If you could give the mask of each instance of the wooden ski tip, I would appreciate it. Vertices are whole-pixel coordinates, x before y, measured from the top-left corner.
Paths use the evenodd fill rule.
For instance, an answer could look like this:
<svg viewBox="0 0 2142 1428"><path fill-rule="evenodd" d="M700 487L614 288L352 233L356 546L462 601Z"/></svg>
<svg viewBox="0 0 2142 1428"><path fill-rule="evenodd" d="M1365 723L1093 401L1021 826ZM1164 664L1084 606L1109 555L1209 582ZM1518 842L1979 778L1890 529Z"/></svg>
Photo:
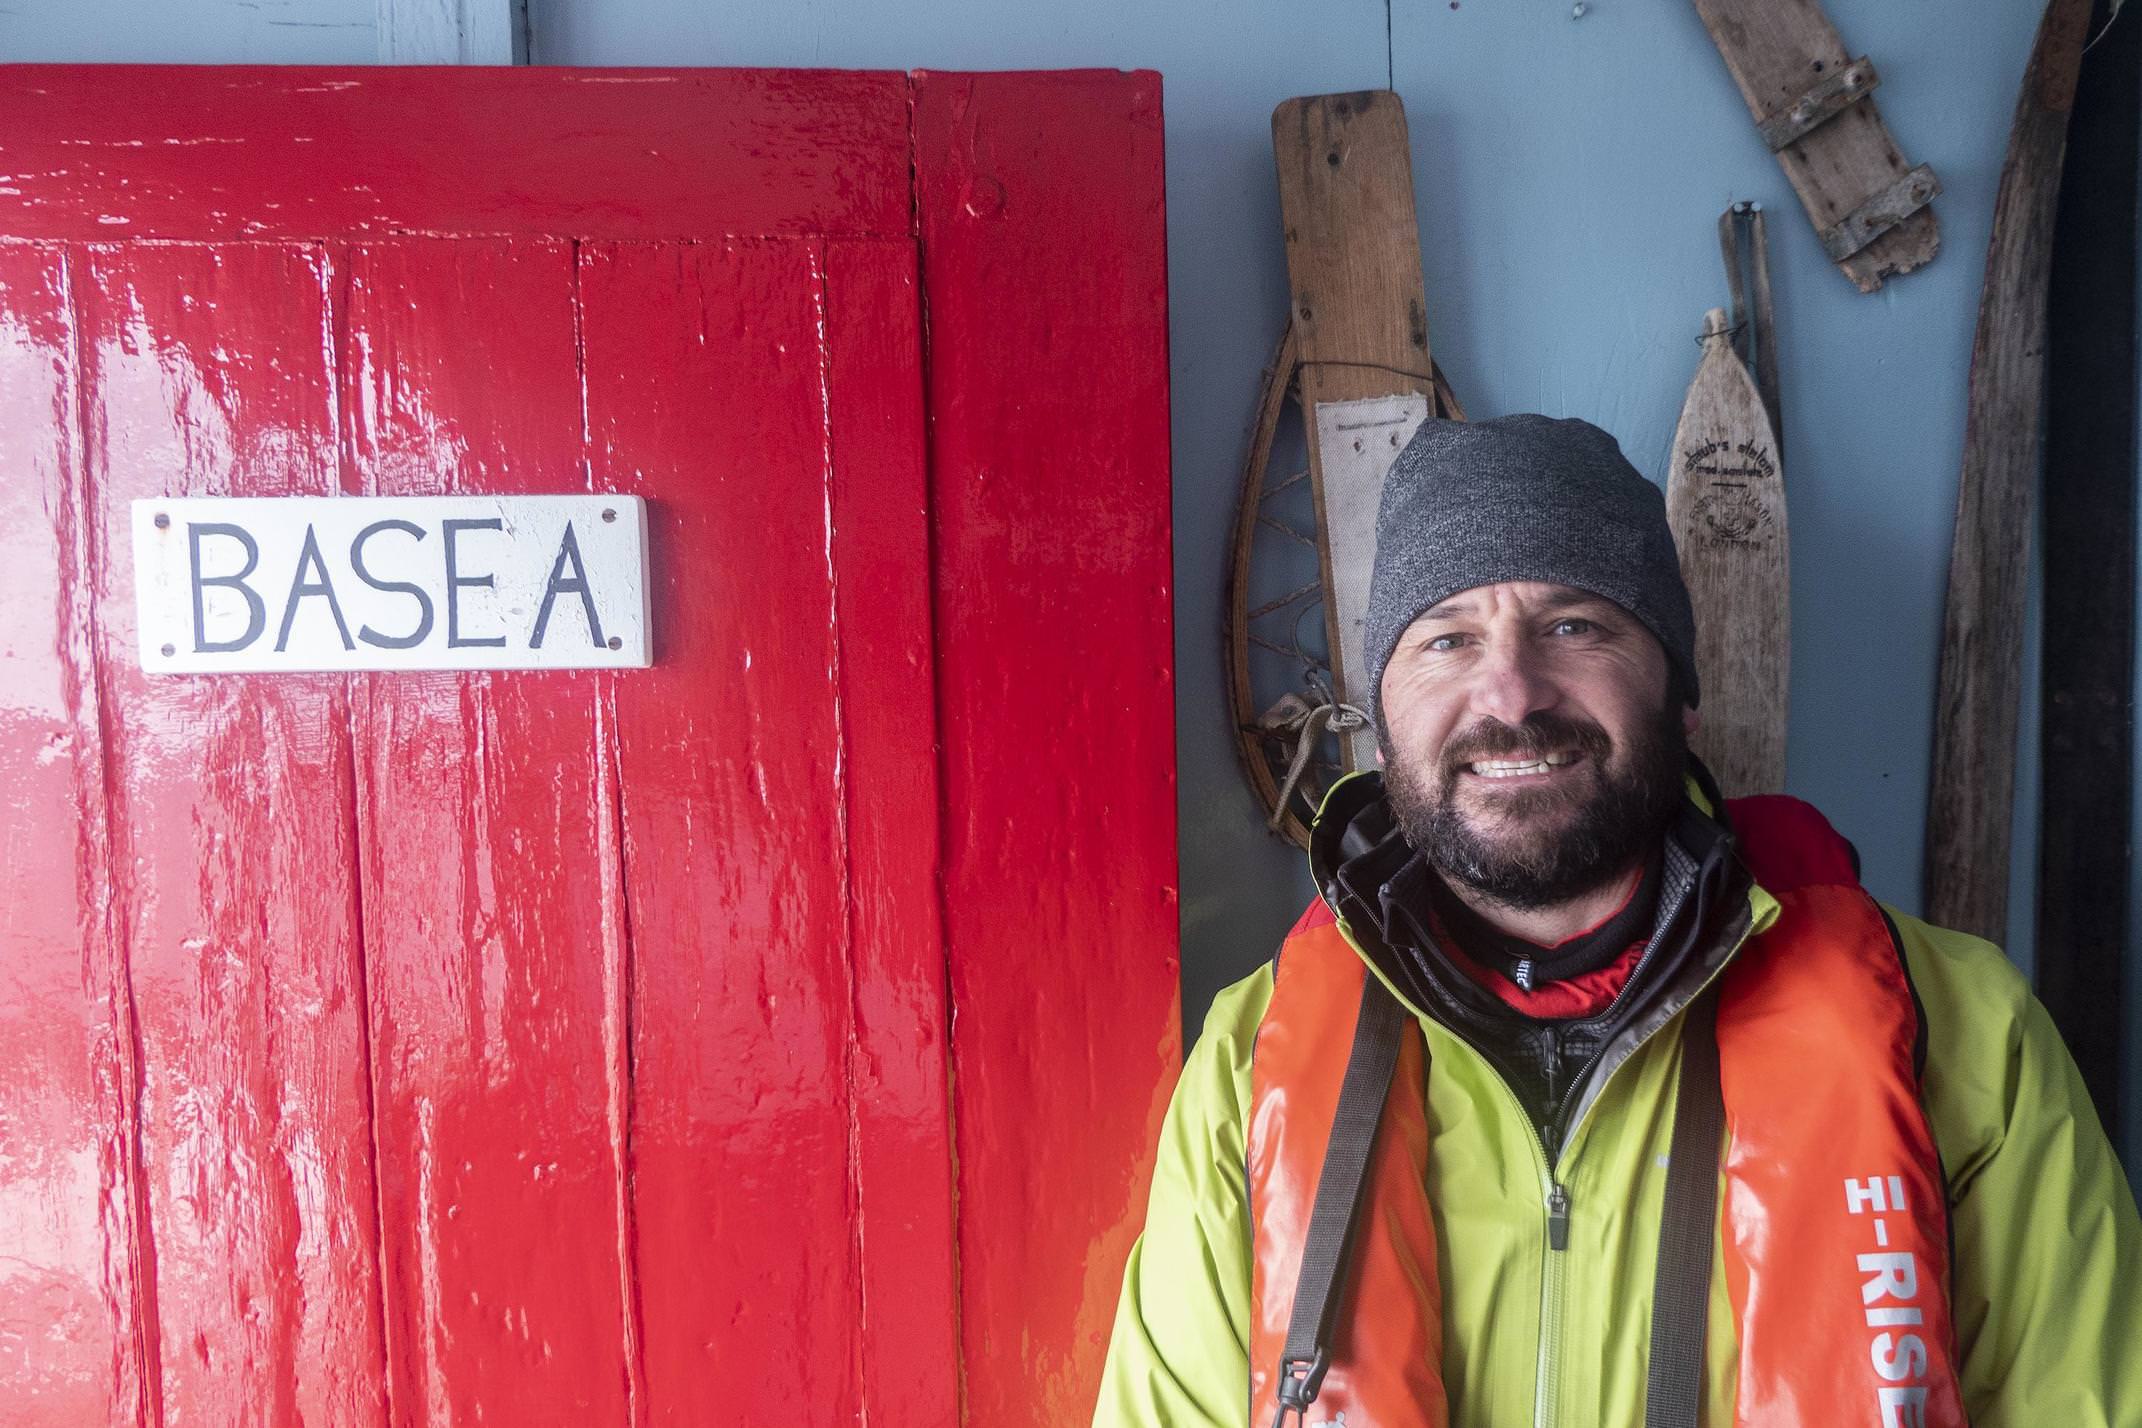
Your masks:
<svg viewBox="0 0 2142 1428"><path fill-rule="evenodd" d="M1319 110L1340 121L1389 110L1403 124L1404 108L1401 98L1395 91L1385 89L1293 97L1280 102L1272 112L1272 125L1275 137L1283 133L1283 126L1297 126L1308 111Z"/></svg>
<svg viewBox="0 0 2142 1428"><path fill-rule="evenodd" d="M1725 309L1713 307L1705 312L1701 339L1707 343L1715 339L1723 337L1728 333L1728 317Z"/></svg>

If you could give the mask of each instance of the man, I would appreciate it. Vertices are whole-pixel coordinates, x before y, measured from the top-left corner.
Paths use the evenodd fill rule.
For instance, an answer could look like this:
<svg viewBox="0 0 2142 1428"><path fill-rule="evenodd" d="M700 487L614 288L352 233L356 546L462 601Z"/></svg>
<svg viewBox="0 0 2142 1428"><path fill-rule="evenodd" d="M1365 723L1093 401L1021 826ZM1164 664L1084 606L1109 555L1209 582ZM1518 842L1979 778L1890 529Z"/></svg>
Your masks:
<svg viewBox="0 0 2142 1428"><path fill-rule="evenodd" d="M2125 1180L2050 1019L1996 948L1879 906L1858 885L1853 850L1807 805L1778 797L1724 802L1685 749L1700 697L1691 612L1657 490L1590 424L1520 415L1471 425L1430 420L1399 457L1384 487L1365 645L1385 770L1335 786L1314 826L1310 859L1320 895L1271 963L1216 999L1165 1122L1146 1226L1127 1269L1096 1421L1105 1428L1218 1426L1807 1425L2142 1426L2142 1230Z"/></svg>

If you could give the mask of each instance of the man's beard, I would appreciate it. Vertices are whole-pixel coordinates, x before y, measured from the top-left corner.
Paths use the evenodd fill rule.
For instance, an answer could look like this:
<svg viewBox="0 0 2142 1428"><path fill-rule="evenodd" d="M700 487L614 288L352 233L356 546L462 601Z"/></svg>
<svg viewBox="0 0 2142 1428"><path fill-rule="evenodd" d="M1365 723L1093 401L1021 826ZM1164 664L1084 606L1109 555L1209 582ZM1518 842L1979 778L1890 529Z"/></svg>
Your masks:
<svg viewBox="0 0 2142 1428"><path fill-rule="evenodd" d="M1599 724L1543 711L1516 727L1486 718L1448 741L1439 767L1426 769L1384 742L1386 795L1407 841L1447 878L1511 909L1532 910L1554 906L1602 887L1652 852L1681 804L1688 749L1677 702L1669 699L1658 718L1637 730L1618 764L1610 765L1613 743ZM1549 785L1501 790L1480 778L1471 815L1457 807L1457 790L1467 765L1480 760L1536 757L1575 748L1582 758Z"/></svg>

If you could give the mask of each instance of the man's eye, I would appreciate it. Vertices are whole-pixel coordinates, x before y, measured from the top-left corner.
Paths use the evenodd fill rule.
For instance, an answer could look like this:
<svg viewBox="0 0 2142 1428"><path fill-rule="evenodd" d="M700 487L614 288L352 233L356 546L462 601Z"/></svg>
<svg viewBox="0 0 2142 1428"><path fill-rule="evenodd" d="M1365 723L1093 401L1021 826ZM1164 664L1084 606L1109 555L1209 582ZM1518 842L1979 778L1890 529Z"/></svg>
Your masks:
<svg viewBox="0 0 2142 1428"><path fill-rule="evenodd" d="M1457 634L1447 634L1427 640L1423 647L1432 652L1450 652L1462 647L1464 636Z"/></svg>
<svg viewBox="0 0 2142 1428"><path fill-rule="evenodd" d="M1581 635L1593 632L1595 626L1588 620L1576 616L1559 620L1552 626L1552 631L1558 634Z"/></svg>

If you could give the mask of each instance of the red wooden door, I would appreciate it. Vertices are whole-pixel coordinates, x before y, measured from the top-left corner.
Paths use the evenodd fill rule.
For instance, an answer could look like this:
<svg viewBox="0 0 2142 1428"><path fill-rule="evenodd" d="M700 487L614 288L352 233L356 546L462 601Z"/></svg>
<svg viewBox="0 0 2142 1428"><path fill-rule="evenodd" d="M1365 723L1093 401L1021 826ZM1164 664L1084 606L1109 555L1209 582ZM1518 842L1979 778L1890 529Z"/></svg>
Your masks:
<svg viewBox="0 0 2142 1428"><path fill-rule="evenodd" d="M730 72L162 70L0 69L0 899L0 1422L31 1424L1059 1423L1084 1415L1176 1041L1165 392L1156 81L1150 76L917 76ZM127 503L155 496L575 492L647 498L656 663L646 671L150 677L135 661Z"/></svg>

